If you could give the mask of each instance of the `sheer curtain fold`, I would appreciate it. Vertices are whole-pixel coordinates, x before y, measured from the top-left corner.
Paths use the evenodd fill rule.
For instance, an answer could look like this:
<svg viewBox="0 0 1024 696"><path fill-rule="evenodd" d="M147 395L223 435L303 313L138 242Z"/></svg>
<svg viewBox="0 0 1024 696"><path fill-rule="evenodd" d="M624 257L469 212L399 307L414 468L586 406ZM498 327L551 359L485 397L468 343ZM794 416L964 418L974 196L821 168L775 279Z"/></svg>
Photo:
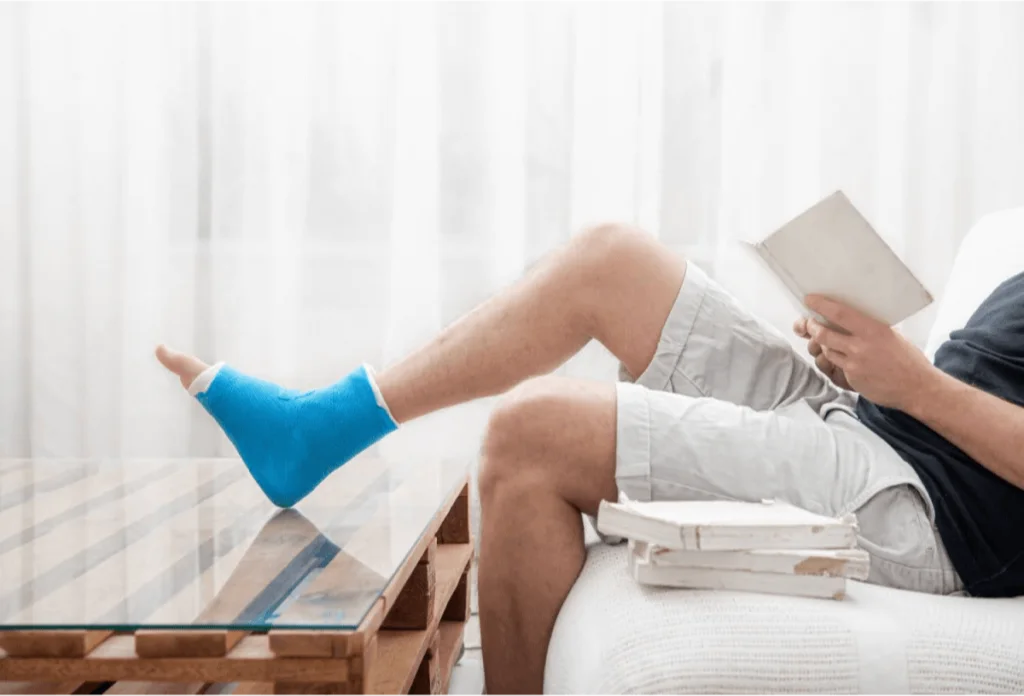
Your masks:
<svg viewBox="0 0 1024 696"><path fill-rule="evenodd" d="M833 189L843 188L938 295L961 237L977 217L1024 201L1024 5L899 3L593 3L225 3L109 4L0 4L0 370L0 456L171 455L230 453L226 443L151 360L152 347L162 340L299 387L327 382L364 359L382 367L509 282L584 224L610 219L634 222L704 266L783 330L791 317L736 252L735 239L763 234ZM615 362L598 347L589 347L564 369L571 375L612 378ZM903 328L922 343L933 313L926 311Z"/></svg>

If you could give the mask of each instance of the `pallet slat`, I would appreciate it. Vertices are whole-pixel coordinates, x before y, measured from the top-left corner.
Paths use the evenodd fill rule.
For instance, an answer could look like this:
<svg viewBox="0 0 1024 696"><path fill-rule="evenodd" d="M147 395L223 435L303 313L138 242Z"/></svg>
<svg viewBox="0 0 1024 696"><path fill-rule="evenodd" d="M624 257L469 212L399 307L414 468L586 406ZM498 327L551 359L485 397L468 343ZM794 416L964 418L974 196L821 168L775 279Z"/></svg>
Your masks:
<svg viewBox="0 0 1024 696"><path fill-rule="evenodd" d="M307 657L330 658L353 656L363 652L367 636L372 636L381 626L384 616L384 599L379 599L364 618L358 630L352 631L273 630L268 633L269 648L278 656L300 658Z"/></svg>
<svg viewBox="0 0 1024 696"><path fill-rule="evenodd" d="M415 671L398 670L397 665L418 665L426 652L431 635L436 631L445 607L469 564L473 553L473 544L442 544L437 549L437 582L435 594L435 608L431 625L426 631L380 631L377 661L366 689L366 693L385 694L407 693L410 688Z"/></svg>
<svg viewBox="0 0 1024 696"><path fill-rule="evenodd" d="M434 604L433 600L436 584L436 560L437 546L436 539L431 539L430 544L411 574L396 600L384 619L383 628L392 629L424 630L430 624L432 611Z"/></svg>
<svg viewBox="0 0 1024 696"><path fill-rule="evenodd" d="M67 694L90 693L94 684L84 684L78 681L66 682L10 682L0 681L0 694Z"/></svg>
<svg viewBox="0 0 1024 696"><path fill-rule="evenodd" d="M135 651L140 658L178 657L224 657L247 633L243 631L204 630L180 629L182 630L140 630L135 633Z"/></svg>
<svg viewBox="0 0 1024 696"><path fill-rule="evenodd" d="M445 608L442 618L443 621L460 621L464 623L469 620L471 611L470 590L470 570L468 567L460 579L449 602Z"/></svg>
<svg viewBox="0 0 1024 696"><path fill-rule="evenodd" d="M0 631L0 647L11 657L81 658L87 655L111 635L112 631L62 630L30 630L26 631Z"/></svg>
<svg viewBox="0 0 1024 696"><path fill-rule="evenodd" d="M442 544L456 544L469 543L470 536L469 491L468 482L460 491L455 501L440 527L438 533L438 541Z"/></svg>
<svg viewBox="0 0 1024 696"><path fill-rule="evenodd" d="M111 685L103 694L179 694L183 695L190 694L205 694L211 685L203 682L154 682L120 681Z"/></svg>
<svg viewBox="0 0 1024 696"><path fill-rule="evenodd" d="M337 631L289 629L274 629L269 632L271 648L279 655L293 657L313 657L344 656L361 652L362 635L372 633L377 630L387 610L394 605L402 589L417 566L410 564L399 569L383 592L382 597L367 614L356 631ZM330 592L332 588L351 582L351 566L354 560L340 553L304 591L292 605L302 604L309 597L314 597ZM439 531L454 508L464 496L468 495L468 484L464 484L459 488L454 490L439 508L449 510L448 516L443 519L434 518L427 526L416 545L408 554L413 558L420 558L429 553L436 540L444 544ZM468 526L468 496L466 501L466 522Z"/></svg>
<svg viewBox="0 0 1024 696"><path fill-rule="evenodd" d="M225 658L140 658L135 654L134 639L131 635L117 635L108 639L85 658L30 658L8 657L0 661L0 680L65 680L114 681L121 680L195 682L267 681L346 681L348 677L348 662L344 660L308 658L294 659L277 656L270 649L267 636L247 635Z"/></svg>
<svg viewBox="0 0 1024 696"><path fill-rule="evenodd" d="M337 631L313 629L322 611L323 592L338 592L338 583L359 593L363 577L350 571L360 564L370 570L378 559L369 535L347 553L343 550L301 592L311 605L298 607L289 618L302 625L311 620L310 630L276 630L260 636L232 629L227 615L237 613L239 604L262 606L268 568L288 560L275 543L283 536L307 540L316 527L302 528L302 516L292 521L286 512L265 528L244 557L256 563L255 572L236 572L205 611L202 623L226 628L141 629L130 635L88 630L0 632L0 693L189 693L388 693L415 692L438 693L447 687L462 641L465 615L469 608L469 566L474 551L469 533L468 484L464 476L461 485L450 490L436 512L382 592L378 575L371 597L378 597L355 631Z"/></svg>
<svg viewBox="0 0 1024 696"><path fill-rule="evenodd" d="M428 644L423 658L414 676L409 692L411 694L436 694L440 692L441 675L438 667L440 654L438 635L436 631Z"/></svg>
<svg viewBox="0 0 1024 696"><path fill-rule="evenodd" d="M456 621L442 621L438 630L440 647L439 668L441 675L440 693L448 693L453 670L459 659L464 642L465 623Z"/></svg>

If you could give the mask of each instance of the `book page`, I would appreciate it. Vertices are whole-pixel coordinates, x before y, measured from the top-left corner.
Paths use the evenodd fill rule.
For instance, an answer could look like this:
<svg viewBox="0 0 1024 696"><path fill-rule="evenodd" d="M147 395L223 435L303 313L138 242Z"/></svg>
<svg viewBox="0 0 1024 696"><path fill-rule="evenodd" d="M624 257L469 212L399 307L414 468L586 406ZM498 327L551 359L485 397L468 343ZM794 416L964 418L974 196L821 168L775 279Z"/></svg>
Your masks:
<svg viewBox="0 0 1024 696"><path fill-rule="evenodd" d="M845 523L837 519L815 514L783 502L755 503L732 501L657 501L640 503L634 502L627 503L625 507L643 516L662 520L682 526L703 526L710 525L733 526L776 526L839 525Z"/></svg>
<svg viewBox="0 0 1024 696"><path fill-rule="evenodd" d="M780 267L789 276L788 280L798 287L800 295L819 294L833 298L890 325L898 323L928 305L933 300L931 295L856 209L842 192L836 192L785 225L762 242L774 265Z"/></svg>

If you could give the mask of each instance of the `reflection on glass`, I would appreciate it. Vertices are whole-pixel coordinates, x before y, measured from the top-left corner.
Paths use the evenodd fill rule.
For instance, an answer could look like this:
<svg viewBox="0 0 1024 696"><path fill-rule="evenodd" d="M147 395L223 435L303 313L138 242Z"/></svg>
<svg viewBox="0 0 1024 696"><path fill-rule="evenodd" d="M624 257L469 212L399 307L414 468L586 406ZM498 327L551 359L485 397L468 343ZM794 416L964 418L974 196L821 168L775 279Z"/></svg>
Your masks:
<svg viewBox="0 0 1024 696"><path fill-rule="evenodd" d="M466 467L455 462L396 468L364 455L339 470L294 510L278 510L265 499L240 462L229 460L83 461L0 461L0 629L99 627L128 630L143 627L316 627L352 628L358 625L463 474Z"/></svg>

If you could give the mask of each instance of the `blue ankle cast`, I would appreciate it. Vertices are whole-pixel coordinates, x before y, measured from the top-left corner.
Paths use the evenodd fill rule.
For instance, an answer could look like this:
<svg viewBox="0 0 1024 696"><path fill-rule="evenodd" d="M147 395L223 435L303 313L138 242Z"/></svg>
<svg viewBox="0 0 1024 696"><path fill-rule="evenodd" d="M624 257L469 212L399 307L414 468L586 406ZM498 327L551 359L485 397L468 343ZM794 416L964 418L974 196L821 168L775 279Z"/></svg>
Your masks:
<svg viewBox="0 0 1024 696"><path fill-rule="evenodd" d="M218 370L209 387L195 396L223 429L258 484L272 502L281 507L291 507L311 492L330 474L358 454L398 427L387 410L379 403L366 366L361 366L339 382L325 388L300 392L248 376L225 365Z"/></svg>

